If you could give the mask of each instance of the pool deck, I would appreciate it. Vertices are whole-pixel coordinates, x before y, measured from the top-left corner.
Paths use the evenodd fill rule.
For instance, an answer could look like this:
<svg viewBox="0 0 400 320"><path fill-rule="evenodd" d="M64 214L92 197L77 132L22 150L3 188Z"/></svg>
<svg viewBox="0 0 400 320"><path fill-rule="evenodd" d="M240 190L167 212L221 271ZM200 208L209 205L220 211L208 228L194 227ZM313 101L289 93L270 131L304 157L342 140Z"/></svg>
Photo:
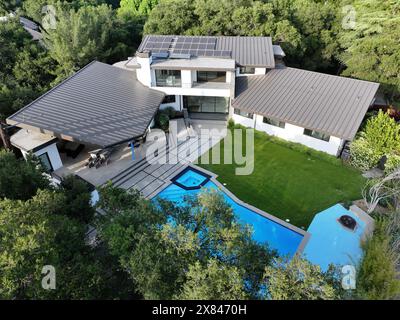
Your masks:
<svg viewBox="0 0 400 320"><path fill-rule="evenodd" d="M193 121L193 132L189 134L178 128L178 143L170 145L166 148L160 149L157 157L153 156L143 158L126 168L110 179L114 186L126 189L135 189L141 192L145 198L151 199L171 183L171 179L215 145L226 135L226 123L221 121L203 121ZM202 132L202 129L217 129L214 133L220 130L220 134L209 136ZM170 157L175 160L168 163L157 163L159 159L163 160L163 157Z"/></svg>

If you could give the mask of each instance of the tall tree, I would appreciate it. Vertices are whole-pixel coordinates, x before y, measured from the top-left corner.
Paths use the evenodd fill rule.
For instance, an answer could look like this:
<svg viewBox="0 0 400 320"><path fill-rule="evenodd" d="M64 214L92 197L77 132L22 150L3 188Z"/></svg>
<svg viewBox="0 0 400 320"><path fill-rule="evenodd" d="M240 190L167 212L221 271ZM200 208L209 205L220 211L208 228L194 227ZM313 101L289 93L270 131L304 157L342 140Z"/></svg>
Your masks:
<svg viewBox="0 0 400 320"><path fill-rule="evenodd" d="M17 16L3 23L0 23L0 119L4 119L37 97L49 88L50 84L55 78L52 72L55 62L49 56L45 49L32 40L28 32L21 26Z"/></svg>
<svg viewBox="0 0 400 320"><path fill-rule="evenodd" d="M183 286L180 294L176 297L177 299L200 300L242 300L247 298L242 279L242 276L237 268L222 264L216 260L212 258L205 267L198 262L190 266L187 275L187 279Z"/></svg>
<svg viewBox="0 0 400 320"><path fill-rule="evenodd" d="M273 264L267 267L265 271L266 287L265 298L275 300L302 300L337 299L337 293L336 287L332 284L332 279L330 274L324 274L321 270L319 266L311 264L309 261L296 256L292 260L284 259L279 259Z"/></svg>
<svg viewBox="0 0 400 320"><path fill-rule="evenodd" d="M0 14L3 15L9 14L10 12L14 11L19 8L22 2L21 0L0 0Z"/></svg>
<svg viewBox="0 0 400 320"><path fill-rule="evenodd" d="M351 4L356 12L356 19L353 28L342 28L339 37L339 41L341 46L344 51L340 56L346 68L343 72L343 75L352 77L381 83L384 91L392 100L400 97L400 65L398 62L400 59L400 43L398 37L400 33L400 6L397 0L354 0L352 1L344 1L344 4Z"/></svg>
<svg viewBox="0 0 400 320"><path fill-rule="evenodd" d="M150 13L153 8L157 5L158 1L159 0L121 0L120 3L120 7L118 10L118 14L121 15L133 15L142 14L146 15Z"/></svg>
<svg viewBox="0 0 400 320"><path fill-rule="evenodd" d="M13 153L4 150L0 150L0 199L4 198L26 200L35 195L38 189L49 188L49 180L43 174L43 170L37 169L41 166L37 159L30 157L26 161L23 159L17 159Z"/></svg>
<svg viewBox="0 0 400 320"><path fill-rule="evenodd" d="M66 197L68 205L61 213L71 218L76 219L81 222L87 224L91 222L94 216L95 211L91 203L91 194L90 187L84 180L72 175L64 177L60 185L60 189Z"/></svg>
<svg viewBox="0 0 400 320"><path fill-rule="evenodd" d="M85 227L77 222L69 219L65 216L58 214L67 205L66 200L62 193L47 190L38 192L32 199L25 202L18 200L0 200L0 297L4 299L36 299L57 298L72 299L95 298L99 293L98 288L102 278L100 268L91 255L84 242ZM47 265L51 265L55 268L56 284L56 290L45 290L42 286L42 268Z"/></svg>
<svg viewBox="0 0 400 320"><path fill-rule="evenodd" d="M339 47L336 40L337 14L337 1L299 0L290 1L286 0L262 1L258 0L254 1L244 0L227 1L209 0L181 1L174 0L170 1L161 1L151 12L144 28L144 33L165 34L207 35L248 36L270 36L288 52L287 59L290 65L303 67L309 69L317 69L332 70L336 65L335 56Z"/></svg>
<svg viewBox="0 0 400 320"><path fill-rule="evenodd" d="M58 62L58 68L57 72L60 80L67 77L93 60L102 60L110 54L112 48L107 46L112 28L112 9L106 5L96 6L85 6L78 9L65 10L59 5L57 8L57 15L56 28L46 30L43 40L50 53L51 57Z"/></svg>
<svg viewBox="0 0 400 320"><path fill-rule="evenodd" d="M63 5L57 4L56 27L45 30L44 42L49 51L50 56L59 64L56 71L58 76L57 80L61 80L71 75L76 71L94 60L98 60L110 63L126 59L128 54L130 54L138 40L138 31L137 26L142 24L140 18L123 20L116 17L111 7L104 4L96 6L82 6L77 9L66 9Z"/></svg>
<svg viewBox="0 0 400 320"><path fill-rule="evenodd" d="M111 217L103 216L98 228L100 236L107 244L113 254L119 257L122 266L129 272L137 289L148 299L169 299L180 294L182 287L187 279L187 270L197 262L206 269L211 259L216 259L221 266L232 271L237 269L241 279L241 287L248 296L256 296L262 284L262 279L265 265L277 254L267 247L254 242L251 237L251 230L237 223L230 206L226 204L222 196L216 192L204 192L193 198L188 198L185 206L177 206L170 202L161 200L155 205L148 202L135 193L127 195L124 191L109 187L101 190L100 205ZM213 277L214 270L210 270Z"/></svg>

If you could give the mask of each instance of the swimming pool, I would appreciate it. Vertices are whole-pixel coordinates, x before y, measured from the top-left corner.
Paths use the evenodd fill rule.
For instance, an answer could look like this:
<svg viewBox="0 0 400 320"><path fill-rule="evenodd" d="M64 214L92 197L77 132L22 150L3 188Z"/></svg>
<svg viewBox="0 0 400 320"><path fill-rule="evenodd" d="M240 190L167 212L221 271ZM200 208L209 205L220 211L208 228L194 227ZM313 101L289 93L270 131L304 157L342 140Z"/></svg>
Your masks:
<svg viewBox="0 0 400 320"><path fill-rule="evenodd" d="M270 247L277 250L280 255L286 255L293 256L303 239L303 235L250 209L236 202L224 192L220 190L227 203L231 205L236 216L239 222L245 224L252 226L253 230L253 239L260 243L268 243ZM201 191L201 187L212 189L219 189L217 185L211 180L209 176L192 168L188 168L171 180L174 182L157 195L161 198L174 202L179 205L183 204L185 195L194 195Z"/></svg>

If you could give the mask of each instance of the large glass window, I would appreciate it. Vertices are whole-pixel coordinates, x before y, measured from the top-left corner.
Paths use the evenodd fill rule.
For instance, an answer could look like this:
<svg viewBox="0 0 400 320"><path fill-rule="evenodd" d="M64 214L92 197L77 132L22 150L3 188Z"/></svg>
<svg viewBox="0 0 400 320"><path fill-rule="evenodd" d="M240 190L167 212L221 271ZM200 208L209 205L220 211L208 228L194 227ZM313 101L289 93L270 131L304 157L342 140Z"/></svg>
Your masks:
<svg viewBox="0 0 400 320"><path fill-rule="evenodd" d="M173 103L177 102L176 101L176 96L174 95L167 95L164 97L164 101L163 99L162 104Z"/></svg>
<svg viewBox="0 0 400 320"><path fill-rule="evenodd" d="M311 137L325 141L329 141L330 140L330 136L321 132L320 132L313 130L308 129L304 129L304 135L311 136Z"/></svg>
<svg viewBox="0 0 400 320"><path fill-rule="evenodd" d="M270 125L275 126L282 128L285 128L285 122L274 120L270 118L264 117L263 118L263 122Z"/></svg>
<svg viewBox="0 0 400 320"><path fill-rule="evenodd" d="M222 113L224 114L228 113L229 102L229 98L221 97L194 96L183 96L184 107L190 112L218 113Z"/></svg>
<svg viewBox="0 0 400 320"><path fill-rule="evenodd" d="M47 172L52 172L53 170L53 168L48 155L47 152L44 153L38 156L39 159L44 168Z"/></svg>
<svg viewBox="0 0 400 320"><path fill-rule="evenodd" d="M255 74L255 68L253 67L240 67L239 73L242 74Z"/></svg>
<svg viewBox="0 0 400 320"><path fill-rule="evenodd" d="M238 109L235 108L234 110L234 114L242 116L248 118L253 119L253 113L251 113Z"/></svg>
<svg viewBox="0 0 400 320"><path fill-rule="evenodd" d="M181 71L179 70L155 70L156 82L156 86L163 87L180 87L181 85Z"/></svg>
<svg viewBox="0 0 400 320"><path fill-rule="evenodd" d="M204 82L226 82L226 72L210 71L197 71L197 82L201 83Z"/></svg>

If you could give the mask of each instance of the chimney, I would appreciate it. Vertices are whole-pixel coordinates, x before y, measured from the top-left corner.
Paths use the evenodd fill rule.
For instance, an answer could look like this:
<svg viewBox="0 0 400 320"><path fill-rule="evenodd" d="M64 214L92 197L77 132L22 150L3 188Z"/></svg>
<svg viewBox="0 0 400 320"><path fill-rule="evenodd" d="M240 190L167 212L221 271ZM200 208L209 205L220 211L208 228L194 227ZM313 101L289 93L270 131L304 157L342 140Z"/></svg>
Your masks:
<svg viewBox="0 0 400 320"><path fill-rule="evenodd" d="M152 56L151 51L144 51L142 52L136 52L136 58L137 62L140 66L140 68L136 70L138 80L144 85L150 88L152 83L151 78L151 71L150 66L152 62Z"/></svg>

